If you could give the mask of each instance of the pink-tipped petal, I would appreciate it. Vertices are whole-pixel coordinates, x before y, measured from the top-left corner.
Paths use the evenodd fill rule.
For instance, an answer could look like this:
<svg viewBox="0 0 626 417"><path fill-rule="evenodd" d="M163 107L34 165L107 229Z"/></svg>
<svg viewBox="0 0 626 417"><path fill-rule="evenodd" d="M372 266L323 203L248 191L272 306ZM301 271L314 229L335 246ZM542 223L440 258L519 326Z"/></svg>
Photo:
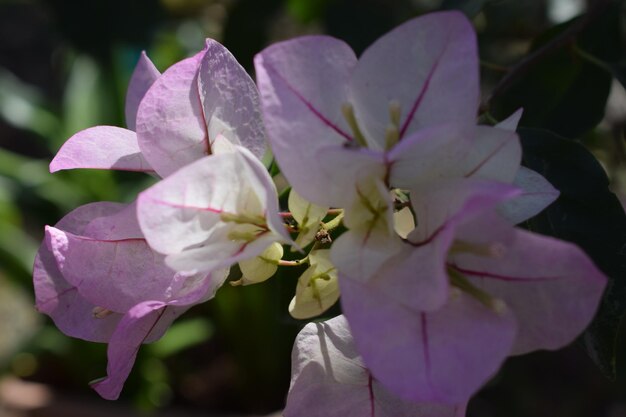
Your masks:
<svg viewBox="0 0 626 417"><path fill-rule="evenodd" d="M323 36L310 36L274 44L260 53L254 59L264 118L271 148L281 169L291 184L305 199L318 204L325 204L317 198L324 194L327 184L324 177L318 175L319 165L316 156L317 149L330 145L339 145L352 141L352 133L341 113L342 105L348 101L348 83L351 72L356 63L356 58L349 46L339 40Z"/></svg>
<svg viewBox="0 0 626 417"><path fill-rule="evenodd" d="M206 124L211 144L221 134L233 143L242 145L251 151L256 157L261 158L265 152L266 144L263 123L261 118L258 91L252 79L234 57L224 46L213 40L207 38L206 45L206 52L200 64L198 76L198 85Z"/></svg>
<svg viewBox="0 0 626 417"><path fill-rule="evenodd" d="M497 257L480 257L464 254L456 257L452 260L460 272L489 294L502 299L512 311L518 323L518 332L513 350L513 354L520 354L539 349L557 349L572 342L586 327L594 316L607 281L606 277L597 269L585 253L573 244L513 228L509 225L490 220L490 229L481 228L481 236L498 233L498 229L511 228L509 242L504 242L504 251Z"/></svg>
<svg viewBox="0 0 626 417"><path fill-rule="evenodd" d="M509 353L515 337L515 320L507 309L494 311L464 293L453 294L445 306L432 313L419 313L403 307L375 288L340 276L342 309L349 322L358 351L375 378L392 393L407 400L417 402L423 401L453 404L464 402L477 391L495 372Z"/></svg>
<svg viewBox="0 0 626 417"><path fill-rule="evenodd" d="M199 66L205 54L204 50L194 56L181 61L169 68L157 79L141 101L137 114L136 125L138 143L144 157L161 177L165 177L180 168L210 153L210 146L197 83Z"/></svg>
<svg viewBox="0 0 626 417"><path fill-rule="evenodd" d="M499 209L500 214L513 224L518 224L538 214L555 201L560 193L543 176L536 172L525 167L521 166L512 183L523 191L520 196L505 202Z"/></svg>
<svg viewBox="0 0 626 417"><path fill-rule="evenodd" d="M371 376L357 353L346 320L342 315L322 323L310 323L300 332L295 342L292 357L293 366L291 384L284 413L285 417L366 417L462 417L466 405L462 404L453 406L408 402L396 397Z"/></svg>
<svg viewBox="0 0 626 417"><path fill-rule="evenodd" d="M401 138L425 127L448 123L452 123L462 126L474 125L479 101L478 56L475 32L471 23L460 12L440 12L419 17L401 25L379 39L363 53L354 71L351 83L351 96L355 107L357 118L366 131L367 138L378 144L379 148L384 148L385 130L389 123L389 103L395 100L400 106L401 113L400 134Z"/></svg>
<svg viewBox="0 0 626 417"><path fill-rule="evenodd" d="M144 51L142 51L131 77L128 86L125 103L125 114L126 124L129 129L134 131L136 126L136 119L139 105L148 90L160 75L160 73Z"/></svg>
<svg viewBox="0 0 626 417"><path fill-rule="evenodd" d="M82 168L93 169L108 169L131 171L150 172L154 171L150 165L143 157L137 142L137 137L134 131L112 126L96 126L79 132L69 138L59 150L50 164L50 173L62 170Z"/></svg>

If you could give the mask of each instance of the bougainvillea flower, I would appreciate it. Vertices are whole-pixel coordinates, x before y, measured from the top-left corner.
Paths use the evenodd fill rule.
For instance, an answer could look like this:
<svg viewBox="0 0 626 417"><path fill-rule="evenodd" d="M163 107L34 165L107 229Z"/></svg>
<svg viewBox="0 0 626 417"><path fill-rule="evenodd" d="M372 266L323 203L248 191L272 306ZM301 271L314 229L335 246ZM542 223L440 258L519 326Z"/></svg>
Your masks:
<svg viewBox="0 0 626 417"><path fill-rule="evenodd" d="M343 316L339 316L325 322L308 324L297 336L292 355L292 373L291 384L284 413L285 417L413 417L464 417L466 404L446 405L408 402L396 397L375 379L366 367L355 348L347 322Z"/></svg>
<svg viewBox="0 0 626 417"><path fill-rule="evenodd" d="M343 310L350 323L358 350L375 377L395 394L412 401L435 401L453 404L469 397L496 371L507 356L542 349L557 349L571 342L591 321L606 284L606 278L579 248L572 244L518 229L500 217L495 210L502 199L516 196L505 184L458 180L446 185L435 183L421 195L412 195L412 204L419 226L406 237L411 250L398 255L381 268L377 276L368 282L345 275L340 269L340 283ZM418 269L415 259L423 261Z"/></svg>
<svg viewBox="0 0 626 417"><path fill-rule="evenodd" d="M173 271L164 264L164 257L149 248L137 224L134 205L100 202L80 207L68 214L54 227L46 227L46 238L35 259L33 275L38 310L51 316L58 328L68 335L91 341L109 343L109 378L97 390L105 399L117 398L134 360L134 356L141 343L154 341L160 338L172 321L195 303L211 298L227 276L223 271L212 274L198 274ZM154 309L152 314L138 315L138 306L147 302L173 306L169 308ZM123 368L115 367L117 357L126 357ZM152 319L150 327L144 324ZM197 295L192 297L190 291Z"/></svg>
<svg viewBox="0 0 626 417"><path fill-rule="evenodd" d="M140 194L137 207L139 222L150 246L166 256L166 264L177 270L196 270L209 271L230 266L236 262L260 255L273 242L292 242L279 214L276 188L265 167L251 152L240 146L234 146L232 151L210 156L190 164Z"/></svg>
<svg viewBox="0 0 626 417"><path fill-rule="evenodd" d="M324 36L304 37L272 45L255 57L257 77L269 140L278 163L294 189L306 199L317 204L346 208L345 224L350 230L337 241L332 251L340 251L344 264L336 266L354 276L369 277L403 246L394 231L392 189L412 191L441 178L487 178L509 183L513 181L520 166L521 148L517 136L508 129L475 125L479 99L478 64L475 34L470 22L459 12L445 12L419 17L396 28L369 47L357 61L353 51L342 41Z"/></svg>
<svg viewBox="0 0 626 417"><path fill-rule="evenodd" d="M111 169L152 172L164 177L191 162L213 153L212 145L218 136L222 135L234 144L243 144L259 157L263 155L265 139L258 103L258 94L253 81L228 50L215 41L208 39L205 48L197 54L173 65L161 75L146 56L142 54L130 82L126 100L126 114L128 129L110 126L97 126L79 132L70 138L59 151L50 166L51 172L66 169L82 168Z"/></svg>

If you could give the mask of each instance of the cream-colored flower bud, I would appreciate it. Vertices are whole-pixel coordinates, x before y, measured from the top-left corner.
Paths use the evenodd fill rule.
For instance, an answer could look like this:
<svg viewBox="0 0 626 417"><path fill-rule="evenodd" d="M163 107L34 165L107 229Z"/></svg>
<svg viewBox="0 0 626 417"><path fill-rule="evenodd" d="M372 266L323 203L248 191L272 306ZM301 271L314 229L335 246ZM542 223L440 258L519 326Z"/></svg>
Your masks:
<svg viewBox="0 0 626 417"><path fill-rule="evenodd" d="M309 202L303 198L292 189L290 192L288 200L288 207L294 219L298 224L299 230L299 234L295 241L299 247L304 247L313 241L318 230L321 222L326 215L329 207L324 207L318 206Z"/></svg>
<svg viewBox="0 0 626 417"><path fill-rule="evenodd" d="M278 262L282 259L283 253L283 248L281 244L275 242L268 246L258 257L238 262L243 276L239 283L242 285L248 285L262 282L268 279L276 273L278 266Z"/></svg>
<svg viewBox="0 0 626 417"><path fill-rule="evenodd" d="M330 260L329 250L318 250L312 252L309 256L311 266L300 276L296 289L296 293L289 305L289 311L292 316L297 319L307 319L318 316L327 310L335 304L339 298L339 291L337 271Z"/></svg>

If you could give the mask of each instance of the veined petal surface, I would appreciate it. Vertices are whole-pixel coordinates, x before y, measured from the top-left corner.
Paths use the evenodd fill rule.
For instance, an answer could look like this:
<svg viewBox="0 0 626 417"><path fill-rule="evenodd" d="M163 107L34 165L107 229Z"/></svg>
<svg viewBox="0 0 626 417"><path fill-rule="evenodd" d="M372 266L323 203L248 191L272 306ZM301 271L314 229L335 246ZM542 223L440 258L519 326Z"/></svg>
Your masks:
<svg viewBox="0 0 626 417"><path fill-rule="evenodd" d="M348 81L356 62L354 52L342 41L327 36L309 36L274 44L255 56L255 65L262 106L269 142L280 167L292 186L307 200L320 205L328 205L323 199L327 185L326 179L318 175L319 166L316 151L321 147L353 142L351 130L342 114L342 106L348 101Z"/></svg>
<svg viewBox="0 0 626 417"><path fill-rule="evenodd" d="M356 351L347 322L343 316L338 316L325 322L308 324L299 334L295 341L292 357L293 369L290 389L284 413L285 417L297 417L305 415L309 417L464 417L465 403L451 406L445 405L407 402L395 396L373 378Z"/></svg>

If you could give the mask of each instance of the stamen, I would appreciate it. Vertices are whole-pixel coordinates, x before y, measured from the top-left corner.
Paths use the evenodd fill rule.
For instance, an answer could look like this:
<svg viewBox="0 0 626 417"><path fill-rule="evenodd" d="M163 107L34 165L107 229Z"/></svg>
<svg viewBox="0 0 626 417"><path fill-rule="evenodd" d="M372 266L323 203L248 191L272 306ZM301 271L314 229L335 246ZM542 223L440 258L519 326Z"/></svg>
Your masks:
<svg viewBox="0 0 626 417"><path fill-rule="evenodd" d="M360 146L367 147L367 143L363 134L359 127L354 113L354 109L351 103L343 103L341 110L343 115L351 129L355 140Z"/></svg>
<svg viewBox="0 0 626 417"><path fill-rule="evenodd" d="M399 129L400 125L401 111L400 103L396 100L391 100L389 103L389 114L391 122L396 128L397 129Z"/></svg>
<svg viewBox="0 0 626 417"><path fill-rule="evenodd" d="M93 308L92 313L93 317L97 319L101 319L105 318L110 315L113 314L113 311L107 309L102 307L97 306Z"/></svg>
<svg viewBox="0 0 626 417"><path fill-rule="evenodd" d="M450 249L450 254L459 253L463 253L497 259L503 257L506 252L506 248L504 244L497 242L486 244L480 244L456 240L452 245Z"/></svg>
<svg viewBox="0 0 626 417"><path fill-rule="evenodd" d="M391 124L386 128L385 141L385 149L388 150L395 146L399 140L399 132L398 127L392 124Z"/></svg>

